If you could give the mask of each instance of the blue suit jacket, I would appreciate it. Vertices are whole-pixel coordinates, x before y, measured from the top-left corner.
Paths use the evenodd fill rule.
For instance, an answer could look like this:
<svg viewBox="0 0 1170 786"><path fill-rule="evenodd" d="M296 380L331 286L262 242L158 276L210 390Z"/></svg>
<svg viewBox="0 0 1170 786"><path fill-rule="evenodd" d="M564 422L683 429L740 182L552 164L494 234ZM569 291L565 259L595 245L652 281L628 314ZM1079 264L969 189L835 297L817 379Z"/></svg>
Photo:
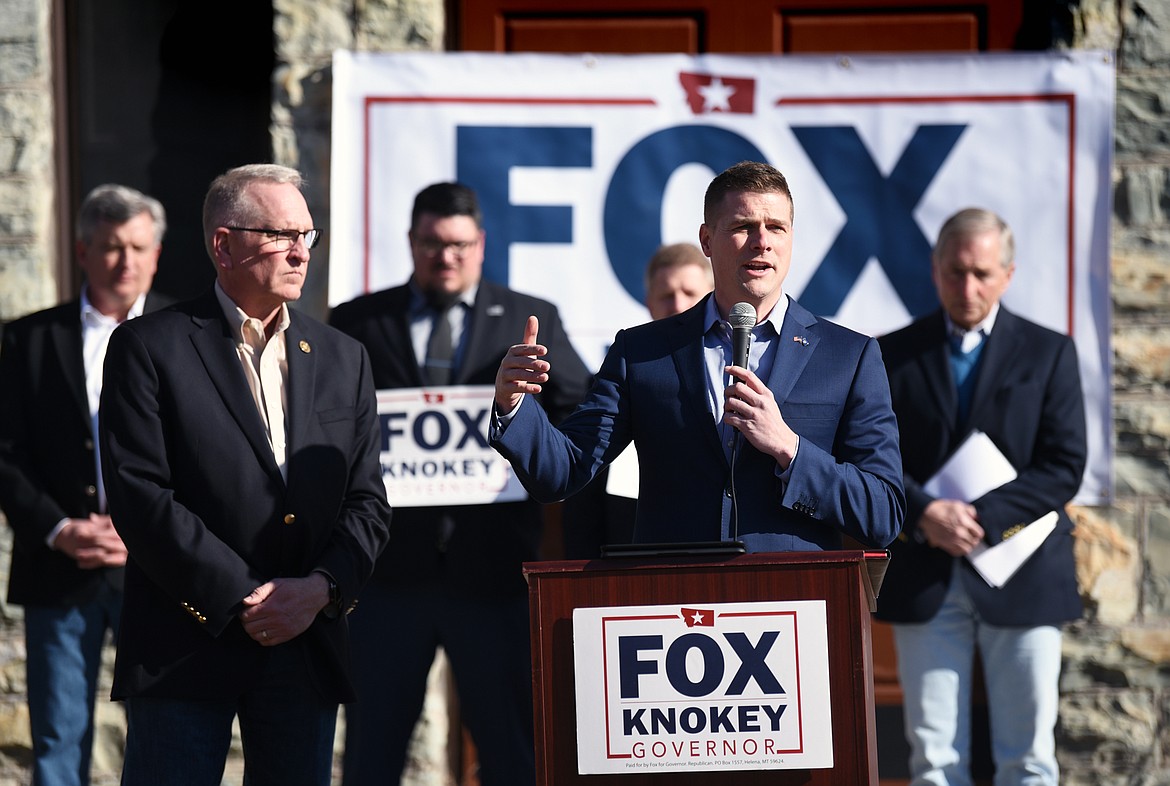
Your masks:
<svg viewBox="0 0 1170 786"><path fill-rule="evenodd" d="M733 519L729 492L732 476L708 402L703 350L705 299L683 314L619 332L585 401L556 429L538 408L525 401L504 431L494 434L494 445L511 463L530 494L543 501L559 500L580 490L632 440L639 454L640 494L634 536L636 542L712 541L738 536L751 551L840 549L843 534L882 548L899 534L904 508L897 430L877 341L816 317L791 300L784 320L773 370L767 382L787 423L800 435L799 449L786 485L779 479L776 461L743 442L734 475L738 515Z"/></svg>
<svg viewBox="0 0 1170 786"><path fill-rule="evenodd" d="M901 434L907 501L906 531L894 545L878 604L877 617L891 622L924 622L936 615L956 569L981 618L994 625L1025 626L1060 623L1080 616L1082 609L1076 582L1071 521L1063 508L1079 489L1087 454L1083 400L1075 347L1071 339L1001 309L983 350L967 424L956 425L957 394L950 366L944 321L941 310L881 339ZM973 501L988 545L999 544L1016 525L1026 525L1052 510L1060 512L1057 528L1002 588L992 588L977 575L966 559L957 559L916 539L917 522L932 498L922 488L975 428L986 433L1017 471L1017 478Z"/></svg>

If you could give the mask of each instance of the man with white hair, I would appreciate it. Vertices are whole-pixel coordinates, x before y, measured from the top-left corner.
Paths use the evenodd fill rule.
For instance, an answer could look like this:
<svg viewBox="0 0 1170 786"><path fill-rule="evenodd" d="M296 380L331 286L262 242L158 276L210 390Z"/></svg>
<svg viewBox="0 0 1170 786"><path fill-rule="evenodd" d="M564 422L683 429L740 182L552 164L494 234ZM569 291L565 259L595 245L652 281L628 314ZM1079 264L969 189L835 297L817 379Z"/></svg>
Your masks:
<svg viewBox="0 0 1170 786"><path fill-rule="evenodd" d="M989 210L970 208L954 214L942 225L930 267L942 307L880 340L899 428L907 506L905 530L891 548L892 556L878 603L877 617L893 624L913 784L970 785L973 660L980 653L987 690L995 784L1057 785L1054 733L1059 697L1061 624L1082 615L1073 554L1073 525L1064 508L1079 489L1086 460L1086 426L1076 351L1072 339L1023 319L1000 305L1014 272L1014 241L1008 224ZM971 435L984 434L1015 469L1016 478L972 499L937 497L928 491L929 481ZM967 559L978 546L994 547L1035 526L1051 511L1056 526L1003 586L990 586Z"/></svg>

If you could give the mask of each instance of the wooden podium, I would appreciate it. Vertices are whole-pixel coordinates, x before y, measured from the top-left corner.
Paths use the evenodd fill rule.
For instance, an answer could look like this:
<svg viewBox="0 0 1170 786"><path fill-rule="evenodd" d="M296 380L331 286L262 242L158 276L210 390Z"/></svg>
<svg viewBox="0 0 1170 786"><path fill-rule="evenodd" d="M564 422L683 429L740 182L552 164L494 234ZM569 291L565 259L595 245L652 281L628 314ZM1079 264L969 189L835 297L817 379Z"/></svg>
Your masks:
<svg viewBox="0 0 1170 786"><path fill-rule="evenodd" d="M620 558L600 560L529 563L524 566L530 597L537 785L544 786L619 784L623 786L661 786L679 784L699 786L777 785L874 786L878 783L870 617L888 558L886 552L839 551L750 554L727 557ZM625 773L582 775L578 773L573 630L574 608L674 604L703 604L825 600L832 713L833 767L829 769Z"/></svg>

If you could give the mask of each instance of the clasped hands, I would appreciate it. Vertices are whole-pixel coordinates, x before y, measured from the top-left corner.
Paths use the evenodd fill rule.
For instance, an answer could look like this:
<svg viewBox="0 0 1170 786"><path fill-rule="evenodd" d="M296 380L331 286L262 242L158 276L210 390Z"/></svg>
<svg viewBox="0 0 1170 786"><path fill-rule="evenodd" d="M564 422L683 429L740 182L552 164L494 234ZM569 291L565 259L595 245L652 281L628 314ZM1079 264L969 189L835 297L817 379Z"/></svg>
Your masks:
<svg viewBox="0 0 1170 786"><path fill-rule="evenodd" d="M322 574L314 572L303 578L279 578L269 581L253 590L243 601L245 608L238 616L247 634L254 640L264 646L271 646L289 641L307 630L317 615L329 602L329 582Z"/></svg>
<svg viewBox="0 0 1170 786"><path fill-rule="evenodd" d="M926 506L918 523L918 528L927 544L942 550L951 556L966 556L983 540L985 533L979 522L976 509L970 504L958 500L936 499Z"/></svg>
<svg viewBox="0 0 1170 786"><path fill-rule="evenodd" d="M285 642L303 633L312 623L317 613L329 603L328 581L318 572L307 577L275 579L258 587L244 599L245 609L238 615L247 633L256 641L267 646ZM88 519L70 518L55 538L53 546L74 559L80 567L87 569L124 565L127 559L127 549L113 525L109 515L91 514Z"/></svg>
<svg viewBox="0 0 1170 786"><path fill-rule="evenodd" d="M103 514L90 514L89 518L70 518L58 533L53 541L53 548L73 558L81 569L95 569L105 567L114 567L124 565L127 558L127 550L116 530L109 515Z"/></svg>

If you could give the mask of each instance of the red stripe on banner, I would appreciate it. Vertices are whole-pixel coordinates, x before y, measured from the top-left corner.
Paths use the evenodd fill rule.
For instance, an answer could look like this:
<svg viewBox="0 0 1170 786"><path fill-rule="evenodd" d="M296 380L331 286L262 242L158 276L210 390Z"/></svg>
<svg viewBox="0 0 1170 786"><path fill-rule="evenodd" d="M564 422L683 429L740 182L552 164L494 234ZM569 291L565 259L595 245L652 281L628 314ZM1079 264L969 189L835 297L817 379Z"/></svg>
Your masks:
<svg viewBox="0 0 1170 786"><path fill-rule="evenodd" d="M658 102L649 98L589 98L585 97L567 98L533 97L431 96L382 96L380 97L367 97L367 103L448 103L481 104L514 104L529 105L533 104L554 105L605 105L628 106L655 106Z"/></svg>

